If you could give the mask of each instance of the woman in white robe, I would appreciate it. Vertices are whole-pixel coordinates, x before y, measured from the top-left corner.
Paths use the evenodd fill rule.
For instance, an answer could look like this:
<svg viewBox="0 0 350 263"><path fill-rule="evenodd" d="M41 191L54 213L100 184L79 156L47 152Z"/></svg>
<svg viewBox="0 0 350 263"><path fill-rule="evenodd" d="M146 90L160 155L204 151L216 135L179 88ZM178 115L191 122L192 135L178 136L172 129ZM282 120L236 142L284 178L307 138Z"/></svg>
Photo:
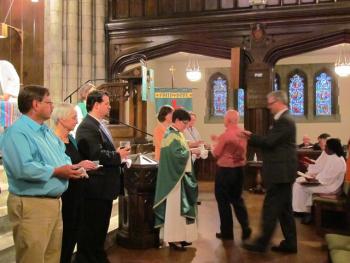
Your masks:
<svg viewBox="0 0 350 263"><path fill-rule="evenodd" d="M341 188L343 182L346 169L346 163L344 157L345 155L340 140L332 138L327 140L325 151L323 152L314 165L310 165L308 169L307 175L318 180L320 184L316 186L311 186L300 184L306 179L303 177L299 177L294 184L293 189L293 200L292 204L294 212L305 213L310 213L312 204L312 195L315 193L321 193L330 194L337 193Z"/></svg>

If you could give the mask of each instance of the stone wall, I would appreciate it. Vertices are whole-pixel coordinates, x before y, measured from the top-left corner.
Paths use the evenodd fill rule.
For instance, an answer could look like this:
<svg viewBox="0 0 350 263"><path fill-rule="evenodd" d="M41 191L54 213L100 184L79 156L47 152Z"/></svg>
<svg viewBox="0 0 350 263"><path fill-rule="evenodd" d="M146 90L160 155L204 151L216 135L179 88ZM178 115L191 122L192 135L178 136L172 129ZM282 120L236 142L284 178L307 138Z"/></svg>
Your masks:
<svg viewBox="0 0 350 263"><path fill-rule="evenodd" d="M105 79L105 38L104 29L106 6L105 1L87 0L69 0L55 1L45 0L45 22L44 37L45 41L44 50L44 85L50 89L52 98L55 102L59 102L66 98L69 94L86 81L93 79ZM73 98L74 103L77 98L76 94Z"/></svg>

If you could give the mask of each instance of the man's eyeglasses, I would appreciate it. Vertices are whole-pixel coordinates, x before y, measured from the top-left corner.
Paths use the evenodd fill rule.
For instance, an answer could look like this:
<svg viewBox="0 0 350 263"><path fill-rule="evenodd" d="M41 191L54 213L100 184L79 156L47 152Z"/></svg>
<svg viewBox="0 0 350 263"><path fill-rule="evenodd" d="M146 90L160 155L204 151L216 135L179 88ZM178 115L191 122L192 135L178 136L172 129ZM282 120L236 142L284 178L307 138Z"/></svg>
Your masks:
<svg viewBox="0 0 350 263"><path fill-rule="evenodd" d="M266 104L270 106L277 102L276 99L275 101L270 102L266 102L268 103Z"/></svg>
<svg viewBox="0 0 350 263"><path fill-rule="evenodd" d="M44 103L49 105L53 105L53 102L51 101L41 101L41 103Z"/></svg>

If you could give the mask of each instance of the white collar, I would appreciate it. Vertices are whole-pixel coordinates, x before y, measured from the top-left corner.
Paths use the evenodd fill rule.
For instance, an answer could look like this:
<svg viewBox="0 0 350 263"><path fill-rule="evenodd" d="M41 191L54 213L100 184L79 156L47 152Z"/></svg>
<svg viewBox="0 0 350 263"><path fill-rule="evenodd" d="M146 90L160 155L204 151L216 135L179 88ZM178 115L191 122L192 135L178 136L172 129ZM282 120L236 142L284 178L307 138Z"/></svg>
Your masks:
<svg viewBox="0 0 350 263"><path fill-rule="evenodd" d="M286 108L280 111L274 115L274 120L278 120L284 112L288 111L288 108Z"/></svg>

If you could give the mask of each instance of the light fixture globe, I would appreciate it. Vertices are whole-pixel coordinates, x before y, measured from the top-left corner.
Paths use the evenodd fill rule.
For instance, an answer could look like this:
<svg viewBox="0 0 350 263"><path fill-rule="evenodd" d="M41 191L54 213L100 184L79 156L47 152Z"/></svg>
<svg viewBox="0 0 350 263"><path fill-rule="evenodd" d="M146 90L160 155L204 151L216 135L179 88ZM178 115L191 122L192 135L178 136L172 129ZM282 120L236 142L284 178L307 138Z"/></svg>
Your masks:
<svg viewBox="0 0 350 263"><path fill-rule="evenodd" d="M186 72L186 76L189 81L194 82L195 82L200 80L202 75L200 70L199 69L195 70L188 70L187 68Z"/></svg>
<svg viewBox="0 0 350 263"><path fill-rule="evenodd" d="M338 76L342 77L346 77L350 75L350 58L346 55L345 48L345 44L342 44L340 48L340 51L337 59L335 63L335 71Z"/></svg>
<svg viewBox="0 0 350 263"><path fill-rule="evenodd" d="M341 65L335 65L335 70L336 74L340 76L341 77L346 77L350 75L350 64L347 65L345 64Z"/></svg>
<svg viewBox="0 0 350 263"><path fill-rule="evenodd" d="M202 76L199 65L198 61L195 56L192 60L190 57L186 70L186 76L189 81L194 82L198 81L200 80Z"/></svg>

